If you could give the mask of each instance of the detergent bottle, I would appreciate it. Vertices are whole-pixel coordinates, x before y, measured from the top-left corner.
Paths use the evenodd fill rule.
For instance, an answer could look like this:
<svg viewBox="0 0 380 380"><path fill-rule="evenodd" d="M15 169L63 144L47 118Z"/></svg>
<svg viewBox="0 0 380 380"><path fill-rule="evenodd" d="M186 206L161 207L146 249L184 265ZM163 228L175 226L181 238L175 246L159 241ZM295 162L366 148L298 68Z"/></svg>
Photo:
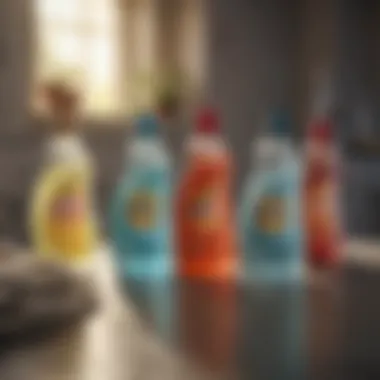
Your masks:
<svg viewBox="0 0 380 380"><path fill-rule="evenodd" d="M306 237L309 260L313 266L327 269L338 263L341 258L342 240L343 240L339 207L338 191L339 189L339 176L338 172L339 158L338 151L334 143L333 134L333 121L327 116L314 118L307 131L306 152L306 167L304 192L305 196L305 207Z"/></svg>
<svg viewBox="0 0 380 380"><path fill-rule="evenodd" d="M128 278L156 278L164 277L171 273L172 258L171 229L171 210L172 164L168 153L160 134L160 124L158 118L152 114L146 114L139 117L134 124L134 130L135 134L128 150L126 167L111 204L109 216L109 231L121 276Z"/></svg>
<svg viewBox="0 0 380 380"><path fill-rule="evenodd" d="M29 212L29 218L31 239L36 250L40 254L63 263L75 266L90 262L91 255L96 247L97 238L92 191L92 167L91 158L77 132L77 124L75 120L78 110L78 101L77 94L64 83L50 83L46 90L48 107L54 122L52 135L47 141L43 166L34 186Z"/></svg>
<svg viewBox="0 0 380 380"><path fill-rule="evenodd" d="M289 119L285 112L277 111L271 117L269 132L258 137L253 144L253 167L245 186L241 207L241 227L244 256L244 265L245 275L248 279L260 281L280 281L297 280L302 278L303 260L303 241L301 211L301 175L300 162L297 154L291 143Z"/></svg>
<svg viewBox="0 0 380 380"><path fill-rule="evenodd" d="M237 272L237 250L235 238L235 225L231 191L232 161L230 152L221 134L219 121L216 113L210 109L204 109L199 114L194 132L187 141L186 149L187 155L183 175L177 190L175 210L176 243L177 263L179 274L186 277L199 277L211 279L224 279L234 277Z"/></svg>

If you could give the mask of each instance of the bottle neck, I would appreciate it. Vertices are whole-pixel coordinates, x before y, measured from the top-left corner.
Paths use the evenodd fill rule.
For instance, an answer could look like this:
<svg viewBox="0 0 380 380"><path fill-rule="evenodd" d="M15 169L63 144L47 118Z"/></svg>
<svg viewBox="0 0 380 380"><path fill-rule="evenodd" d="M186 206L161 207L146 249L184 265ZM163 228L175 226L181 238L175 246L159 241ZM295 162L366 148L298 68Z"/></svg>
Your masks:
<svg viewBox="0 0 380 380"><path fill-rule="evenodd" d="M88 153L82 141L77 134L73 133L74 134L69 133L67 134L55 134L47 141L48 160L52 162L69 162L78 161L88 158Z"/></svg>
<svg viewBox="0 0 380 380"><path fill-rule="evenodd" d="M269 162L278 161L277 158L282 157L289 156L293 154L294 150L291 139L287 136L266 135L258 138L253 141L251 150L253 163L256 165L257 161L267 161Z"/></svg>
<svg viewBox="0 0 380 380"><path fill-rule="evenodd" d="M137 162L152 165L161 165L169 159L162 139L155 136L136 137L127 147L127 153L126 155L127 163L133 162Z"/></svg>
<svg viewBox="0 0 380 380"><path fill-rule="evenodd" d="M219 133L203 133L197 132L189 138L187 146L187 150L194 154L210 155L211 156L215 155L219 155L225 152L226 148L225 142Z"/></svg>

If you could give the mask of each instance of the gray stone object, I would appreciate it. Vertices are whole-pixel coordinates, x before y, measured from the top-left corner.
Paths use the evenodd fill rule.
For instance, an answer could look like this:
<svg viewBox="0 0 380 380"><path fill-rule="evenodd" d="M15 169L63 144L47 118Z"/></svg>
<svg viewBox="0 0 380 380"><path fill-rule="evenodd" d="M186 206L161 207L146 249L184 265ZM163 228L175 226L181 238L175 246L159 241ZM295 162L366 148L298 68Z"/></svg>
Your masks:
<svg viewBox="0 0 380 380"><path fill-rule="evenodd" d="M95 291L89 280L84 277L74 273L63 267L38 257L32 252L9 243L0 243L0 339L15 336L24 336L30 333L43 332L47 330L56 330L59 326L63 326L85 318L97 307L97 301Z"/></svg>

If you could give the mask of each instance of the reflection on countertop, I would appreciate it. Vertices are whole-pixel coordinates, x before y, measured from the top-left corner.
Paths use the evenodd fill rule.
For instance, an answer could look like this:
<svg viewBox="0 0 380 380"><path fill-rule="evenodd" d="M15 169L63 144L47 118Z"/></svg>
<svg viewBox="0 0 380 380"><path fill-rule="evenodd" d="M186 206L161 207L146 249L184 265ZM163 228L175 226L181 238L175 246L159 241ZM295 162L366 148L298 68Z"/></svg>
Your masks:
<svg viewBox="0 0 380 380"><path fill-rule="evenodd" d="M176 279L170 278L153 281L120 281L115 277L109 253L105 250L98 255L93 272L102 305L99 312L83 323L68 329L51 339L15 347L0 357L0 376L2 380L25 379L32 380L79 379L135 380L165 379L169 380L236 379L290 380L305 379L378 379L380 372L380 332L378 328L380 308L374 300L380 289L380 272L358 265L358 261L345 265L340 271L316 278L304 285L273 286L242 283Z"/></svg>

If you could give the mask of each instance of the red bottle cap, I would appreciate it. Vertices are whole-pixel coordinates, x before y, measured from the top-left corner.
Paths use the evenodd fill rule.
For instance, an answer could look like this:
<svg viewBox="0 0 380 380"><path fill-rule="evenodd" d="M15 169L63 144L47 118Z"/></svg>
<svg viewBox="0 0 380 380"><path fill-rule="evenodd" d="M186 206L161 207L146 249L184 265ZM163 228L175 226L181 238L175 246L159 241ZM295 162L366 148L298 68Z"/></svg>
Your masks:
<svg viewBox="0 0 380 380"><path fill-rule="evenodd" d="M199 112L196 122L196 130L201 133L205 133L209 134L218 133L220 132L220 126L219 119L216 112L213 109L209 108L205 108Z"/></svg>
<svg viewBox="0 0 380 380"><path fill-rule="evenodd" d="M333 124L331 120L327 119L321 119L312 123L310 127L309 128L308 134L309 138L328 143L332 141L333 137Z"/></svg>

